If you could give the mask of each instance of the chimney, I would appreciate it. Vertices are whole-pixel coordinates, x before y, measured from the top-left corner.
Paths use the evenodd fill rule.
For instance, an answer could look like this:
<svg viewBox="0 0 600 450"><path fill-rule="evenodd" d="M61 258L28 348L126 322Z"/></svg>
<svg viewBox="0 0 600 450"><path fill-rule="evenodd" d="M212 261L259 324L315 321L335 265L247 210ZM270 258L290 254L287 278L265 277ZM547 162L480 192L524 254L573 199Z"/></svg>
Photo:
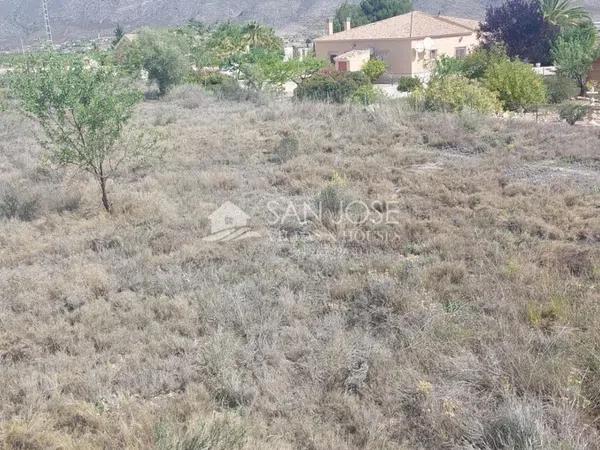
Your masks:
<svg viewBox="0 0 600 450"><path fill-rule="evenodd" d="M349 16L346 20L345 25L345 30L347 31L351 29L351 19Z"/></svg>
<svg viewBox="0 0 600 450"><path fill-rule="evenodd" d="M333 35L334 33L334 22L332 18L329 18L327 21L327 27L328 25L327 31L328 35Z"/></svg>

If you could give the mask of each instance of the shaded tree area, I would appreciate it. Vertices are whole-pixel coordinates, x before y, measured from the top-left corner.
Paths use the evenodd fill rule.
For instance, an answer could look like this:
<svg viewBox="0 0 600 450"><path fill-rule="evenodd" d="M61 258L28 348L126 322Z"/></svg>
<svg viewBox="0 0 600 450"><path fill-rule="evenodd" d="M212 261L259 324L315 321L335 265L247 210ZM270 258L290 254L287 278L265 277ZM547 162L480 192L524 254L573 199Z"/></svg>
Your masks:
<svg viewBox="0 0 600 450"><path fill-rule="evenodd" d="M484 48L490 48L498 44L505 46L507 54L511 57L521 59L527 62L548 65L552 63L551 50L554 41L558 35L560 28L546 21L544 15L541 4L536 1L522 0L509 0L497 7L492 6L487 9L485 20L481 25L480 35Z"/></svg>

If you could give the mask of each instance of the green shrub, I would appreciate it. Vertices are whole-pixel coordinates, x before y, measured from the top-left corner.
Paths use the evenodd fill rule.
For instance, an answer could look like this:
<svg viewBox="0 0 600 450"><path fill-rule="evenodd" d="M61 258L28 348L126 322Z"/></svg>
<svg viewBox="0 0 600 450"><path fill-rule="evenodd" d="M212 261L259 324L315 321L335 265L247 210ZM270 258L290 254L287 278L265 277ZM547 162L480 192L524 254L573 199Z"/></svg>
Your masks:
<svg viewBox="0 0 600 450"><path fill-rule="evenodd" d="M500 62L509 61L505 51L502 47L493 47L490 49L480 48L467 55L465 58L460 59L452 57L444 56L437 60L432 74L432 78L441 78L452 75L461 76L475 80L479 80L483 79L489 67Z"/></svg>
<svg viewBox="0 0 600 450"><path fill-rule="evenodd" d="M464 76L464 60L451 57L443 55L435 62L432 73L432 79L436 79L443 78L449 76Z"/></svg>
<svg viewBox="0 0 600 450"><path fill-rule="evenodd" d="M378 93L375 88L372 84L366 84L359 87L354 93L351 98L352 102L364 105L368 105L372 104L376 102L378 97Z"/></svg>
<svg viewBox="0 0 600 450"><path fill-rule="evenodd" d="M566 103L560 107L559 111L559 115L562 120L564 120L571 125L575 125L576 123L585 119L589 112L589 107L583 104L573 102L569 103Z"/></svg>
<svg viewBox="0 0 600 450"><path fill-rule="evenodd" d="M484 86L491 91L496 93L505 110L514 111L530 111L547 102L547 91L542 77L536 74L531 66L519 61L505 60L493 64L487 71L484 78Z"/></svg>
<svg viewBox="0 0 600 450"><path fill-rule="evenodd" d="M548 94L548 101L553 104L558 104L577 96L580 91L580 89L575 81L562 75L553 75L544 77L544 81Z"/></svg>
<svg viewBox="0 0 600 450"><path fill-rule="evenodd" d="M237 81L232 77L216 71L201 70L196 72L192 72L187 78L188 83L197 84L209 90L214 91L226 85L231 86L237 84Z"/></svg>
<svg viewBox="0 0 600 450"><path fill-rule="evenodd" d="M374 83L383 76L386 70L386 65L383 61L377 60L371 60L366 63L362 70L365 75L369 78L372 83Z"/></svg>
<svg viewBox="0 0 600 450"><path fill-rule="evenodd" d="M320 72L301 82L295 92L295 97L301 100L307 99L324 101L328 102L343 103L352 99L354 95L362 87L366 85L370 85L370 81L363 72L340 72L329 69Z"/></svg>
<svg viewBox="0 0 600 450"><path fill-rule="evenodd" d="M406 76L407 77L401 77L398 81L397 90L401 92L412 92L417 89L422 87L422 82L419 78Z"/></svg>
<svg viewBox="0 0 600 450"><path fill-rule="evenodd" d="M434 111L453 112L468 109L480 112L488 113L492 113L501 111L501 105L496 95L475 81L469 80L463 77L455 76L450 76L440 79L435 79L431 81L427 88L421 88L416 90L411 98L411 102L414 107Z"/></svg>

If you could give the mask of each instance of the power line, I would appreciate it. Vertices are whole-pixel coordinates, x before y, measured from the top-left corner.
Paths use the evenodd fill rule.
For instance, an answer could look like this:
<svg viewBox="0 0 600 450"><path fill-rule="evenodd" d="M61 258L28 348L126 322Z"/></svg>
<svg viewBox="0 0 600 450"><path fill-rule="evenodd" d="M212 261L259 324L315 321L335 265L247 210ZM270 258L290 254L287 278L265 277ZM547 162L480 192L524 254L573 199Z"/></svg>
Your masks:
<svg viewBox="0 0 600 450"><path fill-rule="evenodd" d="M51 30L49 17L47 0L42 0L44 18L45 22L45 26L47 37L48 40L50 44L53 44L53 39Z"/></svg>

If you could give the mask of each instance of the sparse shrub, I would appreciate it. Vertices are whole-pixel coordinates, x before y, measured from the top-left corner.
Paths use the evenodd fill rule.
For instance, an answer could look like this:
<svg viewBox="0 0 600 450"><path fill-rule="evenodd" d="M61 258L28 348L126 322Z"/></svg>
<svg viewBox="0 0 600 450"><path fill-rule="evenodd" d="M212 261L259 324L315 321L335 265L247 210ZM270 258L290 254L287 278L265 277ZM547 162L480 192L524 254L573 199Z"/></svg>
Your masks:
<svg viewBox="0 0 600 450"><path fill-rule="evenodd" d="M492 65L488 70L484 78L484 86L491 91L496 93L505 110L514 111L528 111L534 109L547 102L547 92L542 77L536 74L531 66L520 61L505 60Z"/></svg>
<svg viewBox="0 0 600 450"><path fill-rule="evenodd" d="M411 103L414 107L432 111L453 112L468 109L486 113L493 113L501 110L501 105L494 93L483 87L476 82L462 77L451 76L440 79L432 80L430 84L425 88L418 89L412 94Z"/></svg>
<svg viewBox="0 0 600 450"><path fill-rule="evenodd" d="M562 105L559 109L559 117L566 122L571 125L575 125L576 123L585 119L589 113L589 107L583 104L574 102L570 102Z"/></svg>
<svg viewBox="0 0 600 450"><path fill-rule="evenodd" d="M39 199L35 196L23 190L18 190L13 186L5 186L0 191L0 217L11 219L17 219L23 221L32 221L38 216L39 210Z"/></svg>
<svg viewBox="0 0 600 450"><path fill-rule="evenodd" d="M400 78L398 81L397 91L402 92L412 92L417 89L422 87L423 85L422 81L416 77L412 77L406 76Z"/></svg>
<svg viewBox="0 0 600 450"><path fill-rule="evenodd" d="M339 103L343 103L351 99L356 92L362 87L370 84L370 81L364 73L360 72L340 72L333 70L324 70L301 82L295 92L295 96L300 100L316 100Z"/></svg>
<svg viewBox="0 0 600 450"><path fill-rule="evenodd" d="M279 143L272 156L271 159L272 162L280 163L284 163L294 158L298 154L299 148L299 143L297 138L293 136L284 136Z"/></svg>
<svg viewBox="0 0 600 450"><path fill-rule="evenodd" d="M316 200L317 208L325 214L330 214L334 216L338 216L350 202L350 197L346 189L347 183L345 179L336 173L335 173L330 181L327 185L318 195Z"/></svg>
<svg viewBox="0 0 600 450"><path fill-rule="evenodd" d="M226 419L220 419L205 423L196 422L187 426L187 430L175 429L165 424L160 424L156 430L156 445L159 450L200 450L204 449L219 450L231 450L243 448L246 442L246 432L244 428Z"/></svg>
<svg viewBox="0 0 600 450"><path fill-rule="evenodd" d="M372 59L366 63L362 70L362 71L369 79L373 83L383 76L386 70L386 65L384 61Z"/></svg>
<svg viewBox="0 0 600 450"><path fill-rule="evenodd" d="M573 79L560 75L544 76L544 82L548 92L548 101L553 104L558 104L577 96L579 92L579 88Z"/></svg>
<svg viewBox="0 0 600 450"><path fill-rule="evenodd" d="M230 76L217 71L211 70L199 70L201 71L192 72L188 77L188 81L191 83L200 85L210 90L217 86L221 86L227 84L232 84L236 83L235 79Z"/></svg>
<svg viewBox="0 0 600 450"><path fill-rule="evenodd" d="M365 105L369 105L375 103L378 97L378 93L373 85L368 84L359 87L354 93L351 98L352 102L359 104Z"/></svg>
<svg viewBox="0 0 600 450"><path fill-rule="evenodd" d="M497 412L497 415L486 424L483 431L483 438L481 443L483 447L496 450L507 449L527 449L542 448L543 425L538 417L540 413L532 407L516 401L506 402Z"/></svg>

